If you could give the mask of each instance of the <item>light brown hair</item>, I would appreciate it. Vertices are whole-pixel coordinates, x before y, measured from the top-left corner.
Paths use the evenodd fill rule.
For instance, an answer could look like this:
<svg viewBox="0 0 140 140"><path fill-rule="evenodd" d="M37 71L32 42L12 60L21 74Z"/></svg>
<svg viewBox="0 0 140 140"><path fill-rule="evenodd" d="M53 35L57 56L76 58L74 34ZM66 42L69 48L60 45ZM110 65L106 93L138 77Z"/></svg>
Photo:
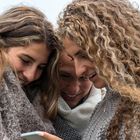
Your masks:
<svg viewBox="0 0 140 140"><path fill-rule="evenodd" d="M2 77L3 72L7 64L7 60L5 59L4 52L6 49L11 47L26 46L31 45L29 44L33 42L38 43L42 43L46 44L51 53L50 53L48 65L46 69L44 71L39 79L31 84L31 87L36 86L36 82L41 89L41 90L44 94L43 95L43 101L44 99L43 104L45 107L48 107L46 111L46 113L48 117L53 116L54 112L56 112L57 104L58 93L55 89L56 85L57 84L55 79L53 78L56 73L55 70L56 63L59 55L60 44L55 34L54 33L52 25L47 19L45 15L39 10L35 8L26 6L18 6L10 9L0 15L0 67L0 77ZM49 93L51 89L51 95L49 95L50 93ZM47 74L47 72L49 73L51 74ZM48 76L50 77L45 77ZM46 82L49 81L51 82Z"/></svg>

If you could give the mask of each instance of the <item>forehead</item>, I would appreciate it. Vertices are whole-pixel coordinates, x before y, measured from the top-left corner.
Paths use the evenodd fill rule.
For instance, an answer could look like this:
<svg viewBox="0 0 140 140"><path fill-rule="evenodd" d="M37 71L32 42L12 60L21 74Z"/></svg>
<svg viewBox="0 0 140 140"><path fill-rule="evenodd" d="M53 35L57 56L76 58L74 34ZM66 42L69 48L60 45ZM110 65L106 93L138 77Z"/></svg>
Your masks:
<svg viewBox="0 0 140 140"><path fill-rule="evenodd" d="M74 59L72 60L76 59L80 60L78 61L85 60L91 62L94 60L91 60L90 56L89 58L87 51L86 53L86 49L85 51L82 47L78 47L80 46L76 44L75 41L73 41L70 39L66 37L63 39L63 42L64 48L62 53L66 53L67 55L68 56L72 58L70 59Z"/></svg>
<svg viewBox="0 0 140 140"><path fill-rule="evenodd" d="M9 48L8 51L11 55L15 56L16 55L27 55L31 57L36 60L40 61L44 61L45 62L47 60L50 53L50 52L47 46L43 43L31 43L31 44L27 46L23 46L13 47Z"/></svg>
<svg viewBox="0 0 140 140"><path fill-rule="evenodd" d="M83 51L82 48L81 48L73 41L68 38L65 37L63 40L64 49L68 54L73 56L75 54L80 51Z"/></svg>
<svg viewBox="0 0 140 140"><path fill-rule="evenodd" d="M59 66L59 71L61 72L74 73L75 73L75 68L74 63L61 63Z"/></svg>

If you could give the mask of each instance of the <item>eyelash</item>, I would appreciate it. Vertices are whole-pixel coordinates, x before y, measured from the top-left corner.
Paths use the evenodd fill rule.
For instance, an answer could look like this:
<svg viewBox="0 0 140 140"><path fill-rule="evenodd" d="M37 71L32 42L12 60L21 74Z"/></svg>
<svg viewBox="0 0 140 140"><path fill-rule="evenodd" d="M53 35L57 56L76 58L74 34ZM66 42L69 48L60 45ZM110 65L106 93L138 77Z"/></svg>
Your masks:
<svg viewBox="0 0 140 140"><path fill-rule="evenodd" d="M20 60L23 66L24 65L25 66L32 65L32 61L27 59L26 61L26 58L19 57ZM37 69L40 71L43 71L46 67L46 65L44 66L45 65L40 65L40 67L39 65Z"/></svg>
<svg viewBox="0 0 140 140"><path fill-rule="evenodd" d="M68 75L60 74L60 78L62 78L64 80L68 80L72 79L72 77Z"/></svg>
<svg viewBox="0 0 140 140"><path fill-rule="evenodd" d="M60 75L60 77L64 80L73 80L74 78L68 75L62 75L64 74ZM89 80L89 78L84 76L82 76L78 78L80 81L85 81Z"/></svg>
<svg viewBox="0 0 140 140"><path fill-rule="evenodd" d="M71 76L67 75L60 74L60 77L65 77L66 78Z"/></svg>
<svg viewBox="0 0 140 140"><path fill-rule="evenodd" d="M83 53L80 53L78 54L79 58L85 59L89 59L87 55Z"/></svg>
<svg viewBox="0 0 140 140"><path fill-rule="evenodd" d="M43 66L39 66L38 69L42 70L46 68L46 66L41 67Z"/></svg>
<svg viewBox="0 0 140 140"><path fill-rule="evenodd" d="M20 58L22 62L22 63L27 64L31 63L30 62L29 60L26 60L22 58Z"/></svg>

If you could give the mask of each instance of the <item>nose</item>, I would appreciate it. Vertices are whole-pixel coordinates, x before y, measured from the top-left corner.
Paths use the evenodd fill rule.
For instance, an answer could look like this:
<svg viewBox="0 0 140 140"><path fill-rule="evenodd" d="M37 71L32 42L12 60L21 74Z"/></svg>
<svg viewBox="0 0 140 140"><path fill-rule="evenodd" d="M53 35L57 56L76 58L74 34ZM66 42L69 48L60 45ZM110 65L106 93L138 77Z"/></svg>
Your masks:
<svg viewBox="0 0 140 140"><path fill-rule="evenodd" d="M31 68L26 69L23 73L23 75L26 79L27 82L30 83L38 79L40 76L39 72L36 70L38 69L33 67Z"/></svg>
<svg viewBox="0 0 140 140"><path fill-rule="evenodd" d="M87 67L86 67L84 62L78 61L80 60L75 59L74 61L75 67L75 73L77 76L77 77L81 76L81 74L85 73L87 71Z"/></svg>
<svg viewBox="0 0 140 140"><path fill-rule="evenodd" d="M69 92L72 94L78 94L80 90L80 81L79 83L78 78L76 81L76 79L71 83L69 83Z"/></svg>

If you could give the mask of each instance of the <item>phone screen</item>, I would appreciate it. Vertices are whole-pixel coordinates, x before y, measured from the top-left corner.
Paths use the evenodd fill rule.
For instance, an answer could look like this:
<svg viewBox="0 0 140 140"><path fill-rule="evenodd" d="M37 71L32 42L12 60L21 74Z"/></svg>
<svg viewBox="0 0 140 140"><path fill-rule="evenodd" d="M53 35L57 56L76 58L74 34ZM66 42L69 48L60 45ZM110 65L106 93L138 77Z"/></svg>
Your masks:
<svg viewBox="0 0 140 140"><path fill-rule="evenodd" d="M34 132L29 132L21 134L21 137L25 140L48 140L39 135L40 131L32 131Z"/></svg>

